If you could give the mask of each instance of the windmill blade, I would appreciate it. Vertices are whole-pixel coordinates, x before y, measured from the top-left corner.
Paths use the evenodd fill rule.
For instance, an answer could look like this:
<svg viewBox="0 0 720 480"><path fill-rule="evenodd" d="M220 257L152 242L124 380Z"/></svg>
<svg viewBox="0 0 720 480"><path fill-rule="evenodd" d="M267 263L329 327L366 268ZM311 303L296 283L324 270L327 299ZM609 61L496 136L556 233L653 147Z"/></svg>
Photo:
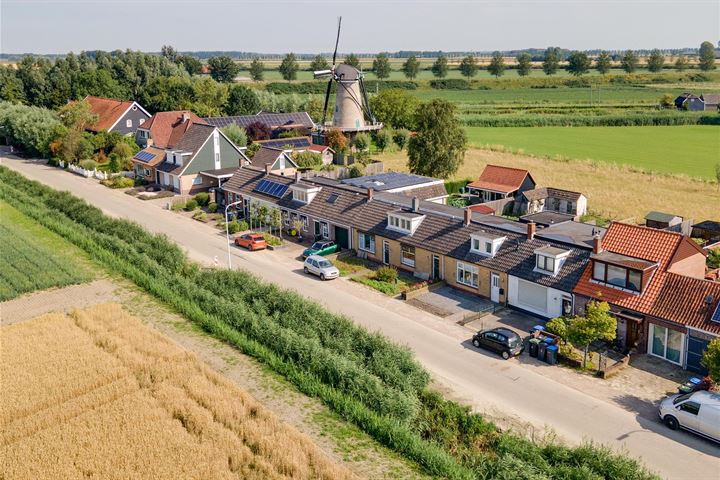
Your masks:
<svg viewBox="0 0 720 480"><path fill-rule="evenodd" d="M332 64L334 68L336 62L336 58L339 41L340 32L342 16L341 18L341 15L338 19L338 26L336 42L335 48L333 56L333 60Z"/></svg>
<svg viewBox="0 0 720 480"><path fill-rule="evenodd" d="M330 94L333 80L332 76L328 82L325 99L324 104L322 122L322 124L320 125L324 126L326 121L326 117L329 99Z"/></svg>
<svg viewBox="0 0 720 480"><path fill-rule="evenodd" d="M332 75L332 70L318 70L320 71L315 71L314 70L313 75L315 79L326 77Z"/></svg>

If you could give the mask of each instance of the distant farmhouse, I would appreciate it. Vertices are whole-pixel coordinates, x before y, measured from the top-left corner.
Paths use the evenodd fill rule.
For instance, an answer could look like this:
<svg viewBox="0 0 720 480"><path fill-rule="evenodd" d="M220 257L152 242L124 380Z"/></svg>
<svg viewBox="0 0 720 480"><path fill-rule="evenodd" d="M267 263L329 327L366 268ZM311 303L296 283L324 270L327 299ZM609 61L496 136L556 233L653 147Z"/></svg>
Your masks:
<svg viewBox="0 0 720 480"><path fill-rule="evenodd" d="M90 105L92 113L98 116L97 122L86 129L91 132L96 133L101 131L116 132L126 135L135 135L136 128L152 116L141 105L134 101L126 101L101 97L87 96L85 99Z"/></svg>
<svg viewBox="0 0 720 480"><path fill-rule="evenodd" d="M720 94L714 94L702 93L699 97L689 92L685 92L677 97L674 101L675 106L678 110L699 111L717 112L720 104Z"/></svg>

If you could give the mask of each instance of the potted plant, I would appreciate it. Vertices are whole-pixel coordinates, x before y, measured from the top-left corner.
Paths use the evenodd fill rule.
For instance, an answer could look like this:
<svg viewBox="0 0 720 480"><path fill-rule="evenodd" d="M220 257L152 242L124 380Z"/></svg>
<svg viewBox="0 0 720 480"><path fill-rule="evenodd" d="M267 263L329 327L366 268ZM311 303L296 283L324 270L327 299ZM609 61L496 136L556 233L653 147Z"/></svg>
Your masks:
<svg viewBox="0 0 720 480"><path fill-rule="evenodd" d="M302 234L302 230L304 226L304 222L303 221L299 219L295 219L292 223L293 231L294 229L297 233L297 238L301 243L303 239Z"/></svg>

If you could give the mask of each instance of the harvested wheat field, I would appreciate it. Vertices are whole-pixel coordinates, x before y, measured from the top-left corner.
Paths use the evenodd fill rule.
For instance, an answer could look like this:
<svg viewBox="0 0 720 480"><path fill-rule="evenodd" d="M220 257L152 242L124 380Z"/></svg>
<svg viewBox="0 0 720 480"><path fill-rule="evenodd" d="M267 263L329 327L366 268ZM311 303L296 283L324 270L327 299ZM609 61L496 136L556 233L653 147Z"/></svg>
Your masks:
<svg viewBox="0 0 720 480"><path fill-rule="evenodd" d="M87 478L110 479L144 478L163 479L192 478L196 479L351 478L351 473L328 459L308 438L278 420L253 399L166 338L127 314L117 304L105 304L69 314L52 314L1 328L0 376L3 392L0 402L1 479L66 479Z"/></svg>
<svg viewBox="0 0 720 480"><path fill-rule="evenodd" d="M539 186L550 186L583 192L588 198L588 210L610 219L643 222L644 216L650 211L664 211L698 221L709 219L720 220L720 189L712 183L686 177L644 173L633 169L608 163L577 160L564 161L533 157L526 155L471 148L467 151L464 163L454 177L458 179L469 178L477 179L487 163L529 170ZM407 171L407 156L405 152L395 152L378 156L385 164L386 170Z"/></svg>

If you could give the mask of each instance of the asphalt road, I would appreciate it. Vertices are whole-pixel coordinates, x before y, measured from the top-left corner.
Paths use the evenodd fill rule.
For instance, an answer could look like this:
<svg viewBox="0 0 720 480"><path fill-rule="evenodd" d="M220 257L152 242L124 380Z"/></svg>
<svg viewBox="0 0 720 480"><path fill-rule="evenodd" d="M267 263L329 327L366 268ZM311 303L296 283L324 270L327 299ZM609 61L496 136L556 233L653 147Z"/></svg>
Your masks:
<svg viewBox="0 0 720 480"><path fill-rule="evenodd" d="M680 479L720 479L720 446L683 432L672 432L655 419L648 419L564 385L516 364L476 350L469 346L470 332L462 328L447 324L417 309L345 281L322 282L303 274L301 263L280 252L246 252L232 247L233 267L243 268L284 287L295 289L371 330L377 330L399 343L409 346L423 364L453 396L472 405L476 410L523 420L540 434L547 426L571 444L586 440L605 444L618 451L627 451L665 478ZM215 256L223 266L228 261L225 236L210 230L208 226L163 209L160 201L145 202L72 174L38 162L2 157L2 164L55 188L72 192L112 216L132 219L152 231L166 234L185 248L190 257L205 264L212 264Z"/></svg>

